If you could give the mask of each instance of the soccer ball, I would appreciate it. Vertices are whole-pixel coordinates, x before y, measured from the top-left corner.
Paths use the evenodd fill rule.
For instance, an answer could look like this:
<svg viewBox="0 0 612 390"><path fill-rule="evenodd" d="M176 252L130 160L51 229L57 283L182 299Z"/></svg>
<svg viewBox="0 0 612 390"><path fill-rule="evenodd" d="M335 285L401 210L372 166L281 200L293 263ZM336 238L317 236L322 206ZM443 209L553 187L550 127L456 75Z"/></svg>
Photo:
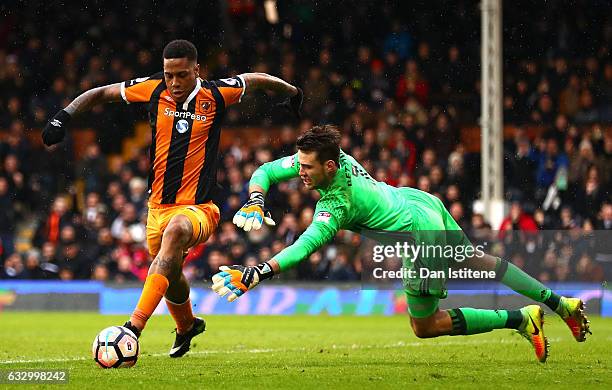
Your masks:
<svg viewBox="0 0 612 390"><path fill-rule="evenodd" d="M131 330L121 326L112 326L104 329L95 337L92 348L93 359L101 368L125 368L134 366L139 356L139 346L138 339Z"/></svg>

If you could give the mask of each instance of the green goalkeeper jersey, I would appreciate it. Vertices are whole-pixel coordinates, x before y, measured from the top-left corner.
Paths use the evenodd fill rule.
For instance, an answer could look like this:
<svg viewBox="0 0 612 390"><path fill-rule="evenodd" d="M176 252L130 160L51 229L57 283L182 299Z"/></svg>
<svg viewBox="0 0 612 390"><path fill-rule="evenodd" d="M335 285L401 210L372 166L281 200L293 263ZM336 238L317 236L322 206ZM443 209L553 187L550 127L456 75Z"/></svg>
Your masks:
<svg viewBox="0 0 612 390"><path fill-rule="evenodd" d="M340 167L329 186L318 190L321 196L316 206L312 223L295 243L274 256L282 271L294 266L331 240L340 229L350 230L359 233L365 230L386 231L440 230L460 230L454 221L445 221L449 216L439 199L425 192L410 188L397 188L373 179L353 157L341 151L339 160ZM258 185L267 191L272 184L299 177L299 162L296 154L261 165L253 174L250 183Z"/></svg>

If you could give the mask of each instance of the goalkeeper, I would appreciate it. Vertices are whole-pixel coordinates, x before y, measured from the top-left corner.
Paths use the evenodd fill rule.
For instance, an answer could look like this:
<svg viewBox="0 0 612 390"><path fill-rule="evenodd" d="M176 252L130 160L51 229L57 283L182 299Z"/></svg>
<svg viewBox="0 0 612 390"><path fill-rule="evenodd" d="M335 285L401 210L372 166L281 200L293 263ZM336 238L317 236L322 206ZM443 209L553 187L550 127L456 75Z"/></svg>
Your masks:
<svg viewBox="0 0 612 390"><path fill-rule="evenodd" d="M321 198L317 203L312 223L294 244L284 249L267 262L251 267L238 265L221 267L220 272L213 276L213 290L221 296L228 295L228 300L233 301L262 281L295 266L332 239L340 228L358 232L366 231L405 232L427 244L471 245L439 199L432 195L412 188L397 188L374 180L357 161L339 148L340 134L334 126L314 126L297 139L297 153L262 165L252 175L249 187L250 199L234 216L233 223L247 231L260 228L264 222L273 226L274 222L264 206L264 197L270 185L300 176L307 189L319 191ZM543 311L539 305L531 305L518 310L490 310L467 308L444 310L439 309L439 299L447 297L443 279L422 279L417 276L404 281L405 290L412 327L417 337L426 338L447 335L466 335L488 332L494 329L509 328L518 330L533 345L538 361L545 362L548 354L548 347L543 328ZM584 305L580 299L560 296L512 264L502 259L485 254L479 257L474 256L462 262L460 266L479 271L495 271L497 279L515 291L536 301L546 304L566 322L577 341L584 341L590 326L583 311ZM454 261L441 264L439 259L421 257L413 262L405 262L405 266L415 268L448 269Z"/></svg>

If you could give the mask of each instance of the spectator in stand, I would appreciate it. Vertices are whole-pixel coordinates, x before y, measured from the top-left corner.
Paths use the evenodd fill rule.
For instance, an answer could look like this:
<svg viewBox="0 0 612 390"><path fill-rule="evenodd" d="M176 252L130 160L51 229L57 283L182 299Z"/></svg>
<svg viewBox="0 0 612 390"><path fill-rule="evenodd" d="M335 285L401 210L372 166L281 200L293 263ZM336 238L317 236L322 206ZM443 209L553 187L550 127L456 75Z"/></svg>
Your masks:
<svg viewBox="0 0 612 390"><path fill-rule="evenodd" d="M449 117L446 113L442 113L437 116L431 129L428 131L426 144L430 149L435 149L440 157L446 159L455 148L459 142L459 138L457 130L451 122Z"/></svg>
<svg viewBox="0 0 612 390"><path fill-rule="evenodd" d="M555 138L549 138L544 140L545 144L545 149L541 154L538 161L536 181L537 185L540 189L547 189L554 181L559 170L559 169L563 169L567 170L569 163L566 155L559 151L559 146Z"/></svg>
<svg viewBox="0 0 612 390"><path fill-rule="evenodd" d="M86 224L94 224L96 220L99 216L104 216L107 211L107 207L102 203L101 198L99 193L95 192L91 192L86 195L85 206L83 212L83 219Z"/></svg>
<svg viewBox="0 0 612 390"><path fill-rule="evenodd" d="M574 120L578 125L591 124L597 122L599 119L599 112L595 106L593 96L591 90L585 89L580 93L579 109L574 116Z"/></svg>
<svg viewBox="0 0 612 390"><path fill-rule="evenodd" d="M14 201L14 197L10 190L8 182L5 177L0 176L0 241L2 249L2 253L0 255L0 259L5 258L13 253L14 247L14 239L16 223L17 222Z"/></svg>
<svg viewBox="0 0 612 390"><path fill-rule="evenodd" d="M137 214L141 214L145 210L147 198L148 194L147 195L148 187L147 182L143 179L139 177L132 177L129 182L129 202L134 205Z"/></svg>
<svg viewBox="0 0 612 390"><path fill-rule="evenodd" d="M520 202L514 201L511 206L509 214L503 219L499 229L500 238L504 238L506 232L513 230L531 233L535 233L538 229L534 219L528 214L523 211Z"/></svg>
<svg viewBox="0 0 612 390"><path fill-rule="evenodd" d="M570 184L577 185L585 178L589 169L595 162L595 157L592 145L589 139L584 139L580 144L578 154L570 162L568 179L569 179Z"/></svg>
<svg viewBox="0 0 612 390"><path fill-rule="evenodd" d="M340 251L331 261L329 272L329 279L333 281L348 281L357 280L357 276L352 266L346 253Z"/></svg>
<svg viewBox="0 0 612 390"><path fill-rule="evenodd" d="M45 271L41 265L40 261L41 257L39 252L37 250L33 250L26 253L25 260L25 271L24 275L26 279L30 279L34 280L45 279L49 278L49 274Z"/></svg>
<svg viewBox="0 0 612 390"><path fill-rule="evenodd" d="M536 108L532 111L531 118L533 122L544 125L553 123L556 113L554 109L553 100L550 95L545 93L537 99L537 104Z"/></svg>
<svg viewBox="0 0 612 390"><path fill-rule="evenodd" d="M101 281L99 282L104 282L108 281L110 277L110 273L107 266L103 263L100 263L95 265L92 275L92 280Z"/></svg>
<svg viewBox="0 0 612 390"><path fill-rule="evenodd" d="M468 229L468 221L467 223L464 207L460 201L455 201L450 204L449 211L451 215L455 220L460 227L465 231Z"/></svg>
<svg viewBox="0 0 612 390"><path fill-rule="evenodd" d="M132 261L129 255L123 255L118 258L117 264L117 269L114 275L113 280L118 283L133 282L140 280L133 271Z"/></svg>
<svg viewBox="0 0 612 390"><path fill-rule="evenodd" d="M604 201L610 196L609 191L602 187L599 177L599 172L596 166L591 166L588 170L583 182L577 191L575 204L580 213L585 217L594 220Z"/></svg>
<svg viewBox="0 0 612 390"><path fill-rule="evenodd" d="M468 86L471 80L466 76L469 74L467 65L461 56L460 49L456 44L449 47L447 61L443 70L441 70L442 88L442 92L448 94L464 94L468 92Z"/></svg>
<svg viewBox="0 0 612 390"><path fill-rule="evenodd" d="M578 75L574 73L575 74L570 75L569 80L565 88L561 92L559 96L559 111L562 115L566 115L570 117L574 117L579 110L580 98L580 84L581 82Z"/></svg>
<svg viewBox="0 0 612 390"><path fill-rule="evenodd" d="M105 159L101 154L100 147L96 142L86 146L84 158L76 165L77 177L84 179L85 192L102 192L106 185L105 181L107 176L107 164Z"/></svg>
<svg viewBox="0 0 612 390"><path fill-rule="evenodd" d="M604 272L603 267L599 264L595 263L589 255L585 253L579 259L577 263L575 268L576 276L576 280L583 282L601 282L605 280Z"/></svg>
<svg viewBox="0 0 612 390"><path fill-rule="evenodd" d="M59 243L60 230L65 226L71 222L72 217L69 211L68 203L64 195L61 195L56 197L53 203L50 214L45 218L44 222L39 224L39 228L35 236L34 242L36 246L40 247L45 242L50 242L54 244Z"/></svg>
<svg viewBox="0 0 612 390"><path fill-rule="evenodd" d="M20 279L24 278L25 274L24 266L23 261L19 253L13 253L4 260L2 269L0 269L0 275L2 279Z"/></svg>
<svg viewBox="0 0 612 390"><path fill-rule="evenodd" d="M535 188L535 179L534 174L537 166L536 161L533 160L530 142L527 138L522 138L517 141L516 152L510 159L509 165L510 170L509 191L525 199L532 199Z"/></svg>
<svg viewBox="0 0 612 390"><path fill-rule="evenodd" d="M599 218L597 219L596 228L603 230L612 230L612 203L607 203L603 204L599 213Z"/></svg>
<svg viewBox="0 0 612 390"><path fill-rule="evenodd" d="M20 162L15 154L9 154L5 157L3 166L0 173L7 180L10 190L16 201L25 202L28 198L27 178L20 168Z"/></svg>
<svg viewBox="0 0 612 390"><path fill-rule="evenodd" d="M399 78L395 92L395 96L399 104L405 104L409 96L414 96L422 106L427 106L429 102L429 97L430 89L428 80L423 77L418 64L416 60L411 59L406 62L404 74Z"/></svg>
<svg viewBox="0 0 612 390"><path fill-rule="evenodd" d="M32 149L29 140L26 138L25 133L26 129L25 124L21 119L16 119L10 123L8 134L6 135L6 139L0 140L0 159L3 160L10 154L15 155L24 173L30 173L30 165L28 160L31 155Z"/></svg>

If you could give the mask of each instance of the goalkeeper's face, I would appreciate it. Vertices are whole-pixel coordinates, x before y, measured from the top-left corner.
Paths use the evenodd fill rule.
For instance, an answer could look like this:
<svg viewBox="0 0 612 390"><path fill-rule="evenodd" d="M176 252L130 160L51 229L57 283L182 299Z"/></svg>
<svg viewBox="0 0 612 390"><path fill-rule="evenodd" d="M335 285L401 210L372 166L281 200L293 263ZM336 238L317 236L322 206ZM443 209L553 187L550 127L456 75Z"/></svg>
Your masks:
<svg viewBox="0 0 612 390"><path fill-rule="evenodd" d="M179 103L184 102L195 87L197 78L199 74L199 66L196 61L191 61L186 58L164 58L163 63L164 73L164 77L168 91L174 100Z"/></svg>
<svg viewBox="0 0 612 390"><path fill-rule="evenodd" d="M299 174L305 186L310 190L327 187L331 182L337 170L336 164L331 160L321 163L318 158L316 150L309 152L298 150L298 159L300 166Z"/></svg>

